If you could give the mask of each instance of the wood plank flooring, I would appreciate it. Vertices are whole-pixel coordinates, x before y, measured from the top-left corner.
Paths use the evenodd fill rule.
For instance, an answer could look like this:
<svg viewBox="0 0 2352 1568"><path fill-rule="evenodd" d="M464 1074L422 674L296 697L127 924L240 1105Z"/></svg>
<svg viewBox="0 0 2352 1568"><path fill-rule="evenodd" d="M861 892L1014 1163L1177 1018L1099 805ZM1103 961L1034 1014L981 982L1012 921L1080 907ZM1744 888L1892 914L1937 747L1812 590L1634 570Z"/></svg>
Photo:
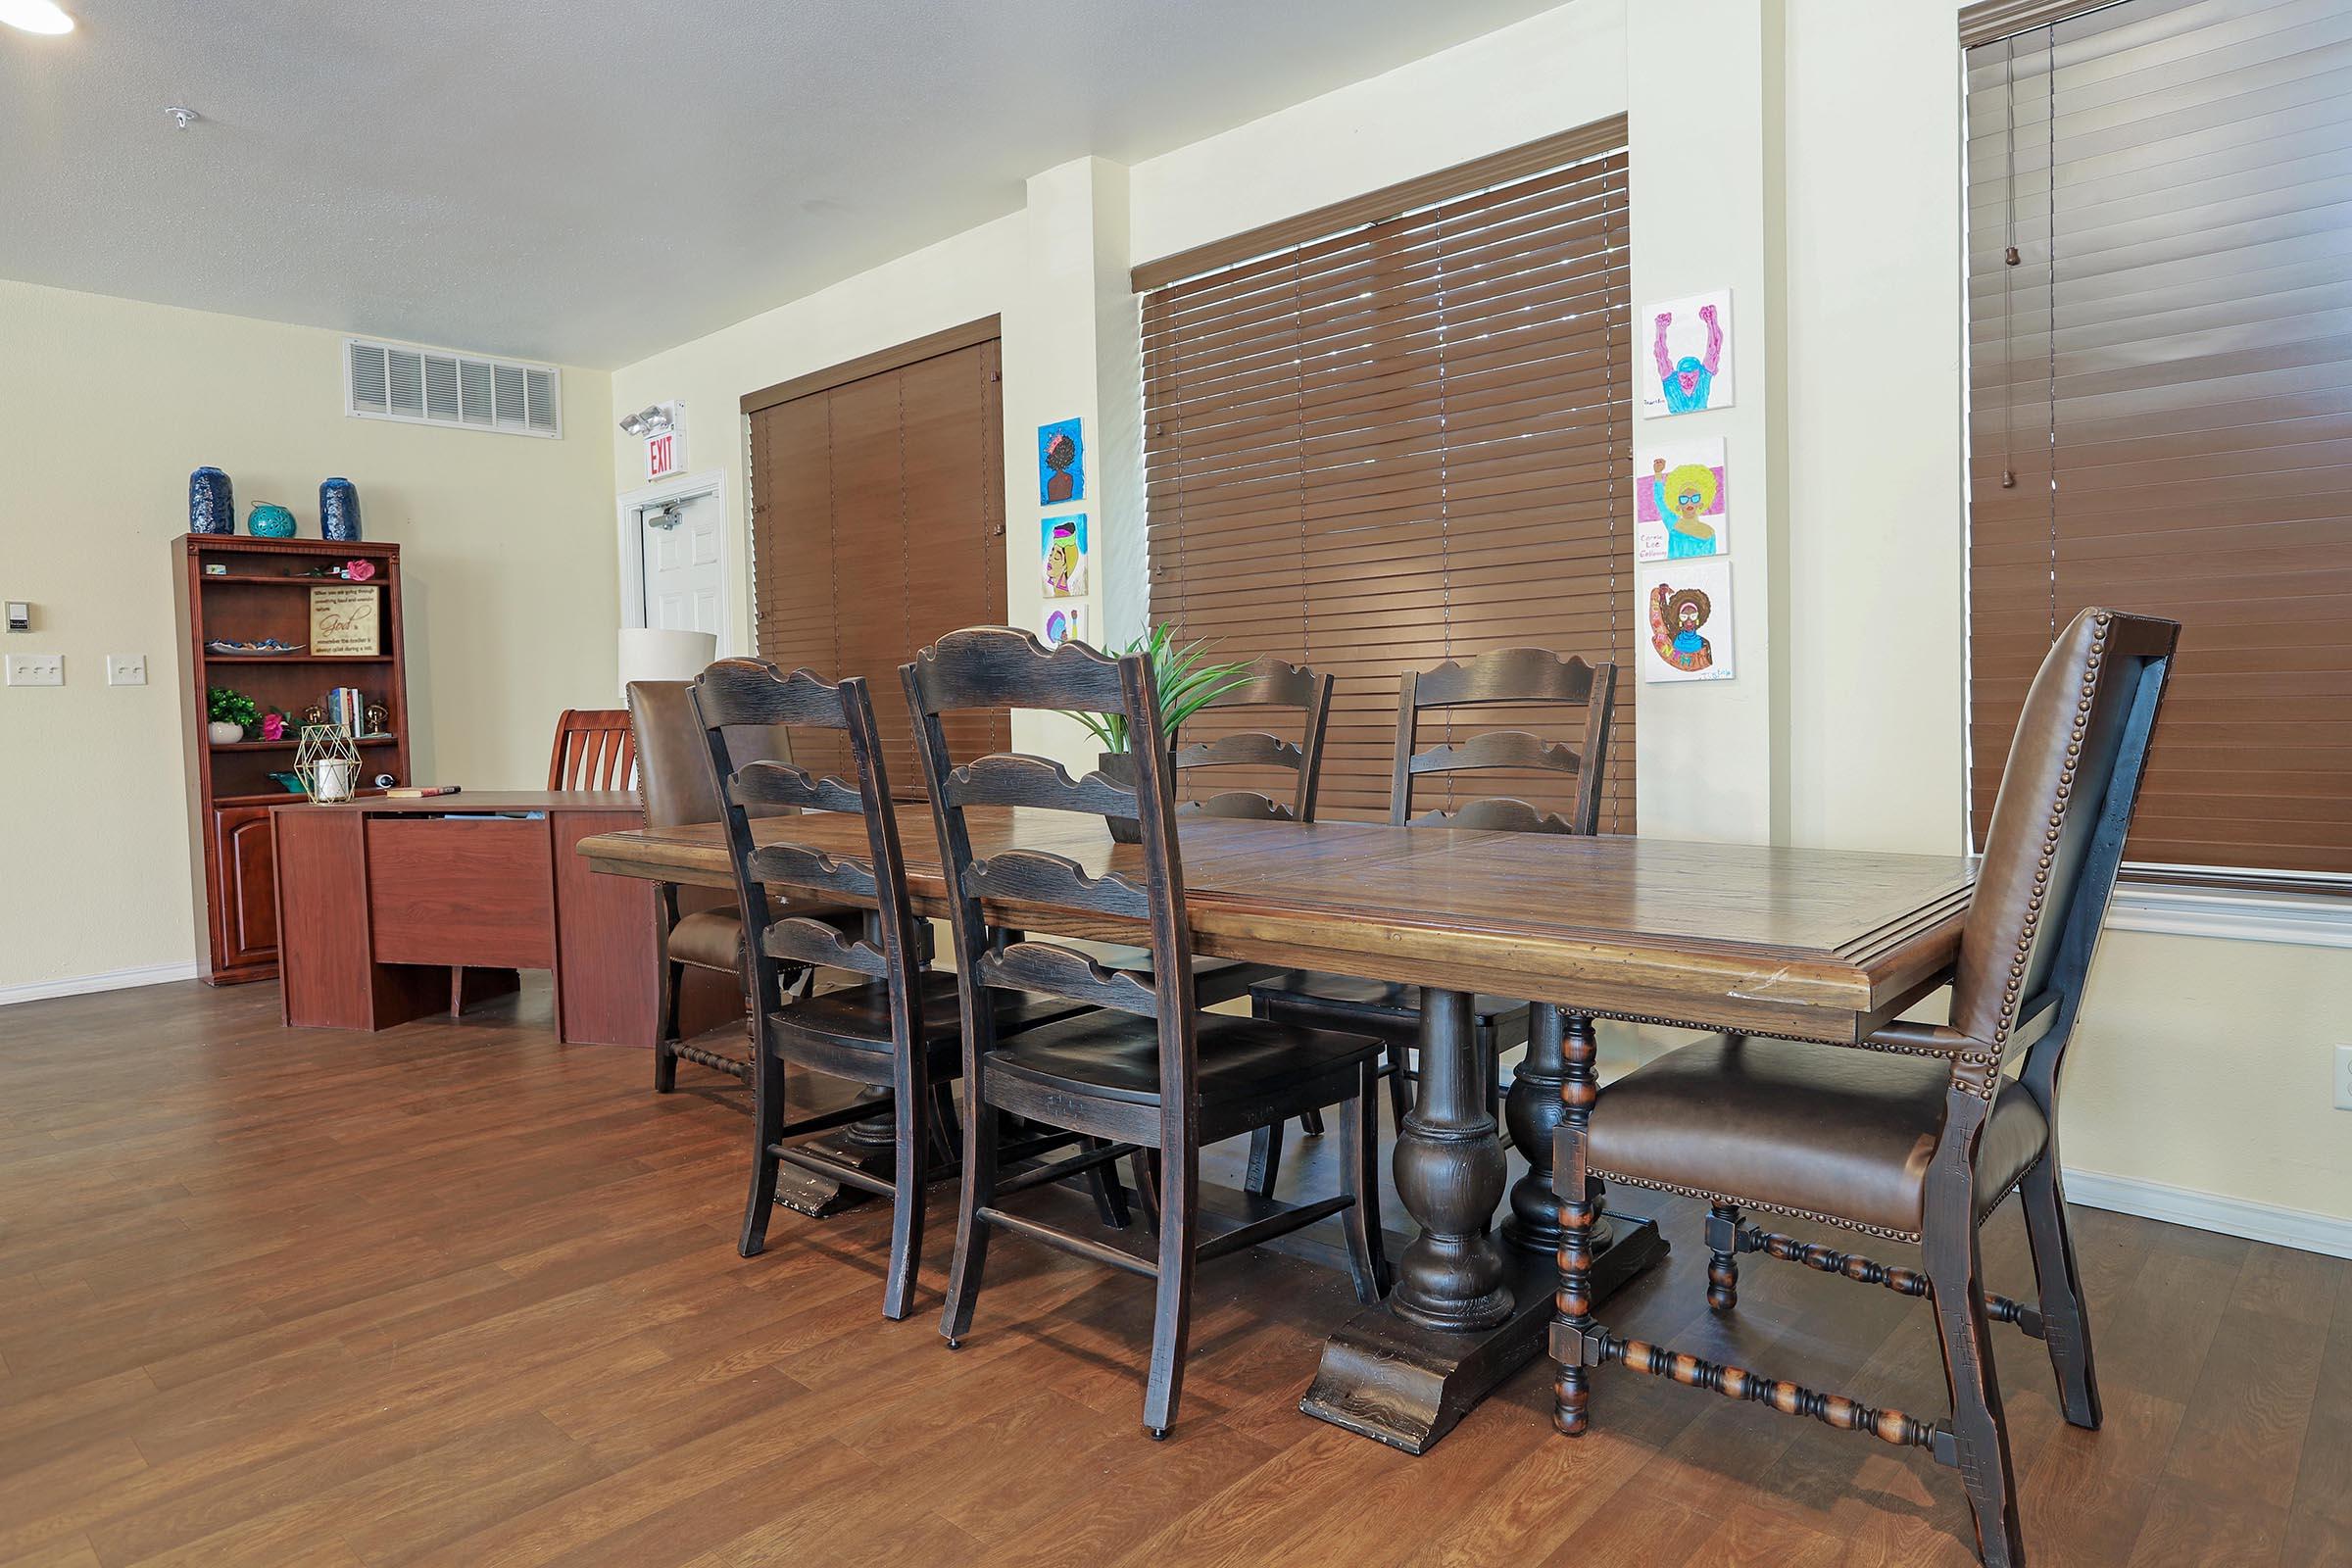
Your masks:
<svg viewBox="0 0 2352 1568"><path fill-rule="evenodd" d="M820 1224L779 1210L766 1256L734 1255L748 1131L742 1090L687 1064L678 1096L654 1098L645 1054L554 1043L542 986L467 1016L371 1036L279 1030L272 986L214 992L191 983L0 1008L0 1568L178 1564L1953 1564L1974 1561L1955 1477L1878 1444L1612 1370L1596 1379L1594 1433L1575 1445L1549 1435L1547 1373L1530 1367L1424 1459L1413 1460L1297 1415L1322 1335L1352 1307L1344 1277L1294 1256L1240 1256L1205 1269L1178 1430L1157 1446L1139 1430L1151 1297L1143 1283L1007 1239L997 1244L972 1339L949 1353L935 1331L953 1206L938 1195L918 1315L891 1325L877 1313L887 1216L878 1205ZM2034 1562L2073 1565L2352 1563L2352 1264L2089 1210L2076 1214L2108 1420L2095 1436L2063 1425L2040 1346L2007 1331L1996 1341ZM1661 1204L1676 1254L1605 1312L1624 1331L1918 1412L1946 1407L1933 1325L1924 1305L1784 1264L1745 1259L1737 1317L1708 1314L1694 1205ZM1987 1230L1989 1283L2030 1297L2032 1270L2014 1211ZM1322 1189L1333 1151L1295 1139L1285 1182Z"/></svg>

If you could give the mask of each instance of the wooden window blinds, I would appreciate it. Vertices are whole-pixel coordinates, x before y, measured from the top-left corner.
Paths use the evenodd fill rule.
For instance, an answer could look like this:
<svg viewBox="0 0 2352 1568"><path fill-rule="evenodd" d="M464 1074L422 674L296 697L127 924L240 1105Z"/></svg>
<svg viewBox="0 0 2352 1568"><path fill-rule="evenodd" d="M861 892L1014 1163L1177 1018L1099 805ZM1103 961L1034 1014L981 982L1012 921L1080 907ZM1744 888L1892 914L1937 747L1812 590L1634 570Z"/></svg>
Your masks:
<svg viewBox="0 0 2352 1568"><path fill-rule="evenodd" d="M1981 845L2028 682L2058 628L2089 603L2173 616L2183 624L2179 661L2131 840L2131 859L2160 875L2209 881L2226 869L2302 876L2352 872L2352 11L2336 0L2129 0L1990 40L1964 16L1969 124L1967 167L1970 381L1972 830Z"/></svg>
<svg viewBox="0 0 2352 1568"><path fill-rule="evenodd" d="M752 529L759 653L786 670L805 665L829 679L864 676L875 708L891 791L904 799L922 793L900 668L922 646L960 626L1003 623L1006 611L999 342L993 337L834 384L770 388L781 400L753 408L766 393L746 398L754 498ZM963 757L1009 748L1008 715L981 710L950 717L950 741ZM795 736L796 761L841 775L852 763L845 743L828 748L813 731Z"/></svg>
<svg viewBox="0 0 2352 1568"><path fill-rule="evenodd" d="M1635 702L1626 136L1620 118L1137 270L1142 302L1151 616L1237 661L1274 654L1337 676L1320 790L1320 815L1374 818L1386 814L1399 673L1497 648L1530 645L1621 663L1601 828L1632 832ZM1556 810L1570 803L1557 775L1472 775L1462 792L1516 794ZM1522 726L1558 738L1562 716L1486 710L1453 716L1456 731ZM1188 737L1264 726L1264 715L1208 711L1188 727Z"/></svg>

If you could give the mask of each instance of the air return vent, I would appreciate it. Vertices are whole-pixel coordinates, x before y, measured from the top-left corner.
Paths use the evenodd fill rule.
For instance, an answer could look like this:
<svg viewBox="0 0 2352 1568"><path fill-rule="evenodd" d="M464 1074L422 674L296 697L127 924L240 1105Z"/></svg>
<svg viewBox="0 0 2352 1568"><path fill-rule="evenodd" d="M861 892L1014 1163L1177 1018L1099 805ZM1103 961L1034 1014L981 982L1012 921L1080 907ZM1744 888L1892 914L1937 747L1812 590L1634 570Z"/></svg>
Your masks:
<svg viewBox="0 0 2352 1568"><path fill-rule="evenodd" d="M347 413L353 416L469 427L511 434L561 437L560 371L554 367L496 361L405 345L351 339L347 341Z"/></svg>

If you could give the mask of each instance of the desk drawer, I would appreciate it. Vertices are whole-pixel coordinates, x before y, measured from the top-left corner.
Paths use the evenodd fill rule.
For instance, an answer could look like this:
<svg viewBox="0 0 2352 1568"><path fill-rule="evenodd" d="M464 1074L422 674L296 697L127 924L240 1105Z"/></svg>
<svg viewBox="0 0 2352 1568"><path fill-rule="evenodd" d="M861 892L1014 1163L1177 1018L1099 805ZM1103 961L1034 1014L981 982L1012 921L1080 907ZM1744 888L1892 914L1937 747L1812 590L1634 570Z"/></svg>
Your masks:
<svg viewBox="0 0 2352 1568"><path fill-rule="evenodd" d="M368 820L368 881L374 959L381 963L413 963L546 969L555 966L555 930L550 832L547 820L371 816Z"/></svg>

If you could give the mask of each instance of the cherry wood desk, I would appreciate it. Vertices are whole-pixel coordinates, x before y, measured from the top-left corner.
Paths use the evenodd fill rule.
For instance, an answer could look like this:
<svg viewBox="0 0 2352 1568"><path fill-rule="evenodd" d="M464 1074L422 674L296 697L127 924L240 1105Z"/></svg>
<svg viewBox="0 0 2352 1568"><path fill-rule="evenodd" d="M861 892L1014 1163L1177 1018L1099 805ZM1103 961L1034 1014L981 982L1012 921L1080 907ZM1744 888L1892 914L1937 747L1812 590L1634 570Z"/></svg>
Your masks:
<svg viewBox="0 0 2352 1568"><path fill-rule="evenodd" d="M1399 1257L1396 1290L1331 1336L1303 1410L1412 1452L1424 1451L1501 1379L1538 1352L1555 1283L1556 1227L1493 1226L1508 1168L1467 1025L1471 992L1556 1004L1576 1013L1801 1039L1853 1042L1948 980L1974 882L1968 859L1331 822L1308 824L1187 818L1180 825L1188 915L1198 953L1424 986L1420 1099L1396 1140L1396 1189L1421 1232ZM576 846L596 870L662 881L725 886L728 858L713 825L596 834ZM977 808L968 813L976 858L1017 846L1066 856L1092 876L1112 868L1142 875L1140 849L1112 844L1099 821L1050 812ZM1562 1061L1532 1046L1508 1105L1513 1141L1547 1189ZM1593 1275L1602 1296L1663 1254L1654 1226L1619 1216ZM819 813L756 822L758 837L864 856L861 821ZM946 894L935 836L910 822L904 836L911 899L924 914L944 913ZM1063 934L1118 937L1096 917L1028 905L989 905L992 922Z"/></svg>
<svg viewBox="0 0 2352 1568"><path fill-rule="evenodd" d="M632 791L465 792L423 800L363 799L331 806L300 801L273 808L283 1021L289 1026L380 1030L451 1007L453 966L483 974L490 990L513 987L514 969L553 971L557 1033L564 1043L653 1047L659 1027L659 891L592 876L572 847L584 837L642 824L642 809ZM733 987L716 975L688 994L690 1034L742 1010Z"/></svg>

